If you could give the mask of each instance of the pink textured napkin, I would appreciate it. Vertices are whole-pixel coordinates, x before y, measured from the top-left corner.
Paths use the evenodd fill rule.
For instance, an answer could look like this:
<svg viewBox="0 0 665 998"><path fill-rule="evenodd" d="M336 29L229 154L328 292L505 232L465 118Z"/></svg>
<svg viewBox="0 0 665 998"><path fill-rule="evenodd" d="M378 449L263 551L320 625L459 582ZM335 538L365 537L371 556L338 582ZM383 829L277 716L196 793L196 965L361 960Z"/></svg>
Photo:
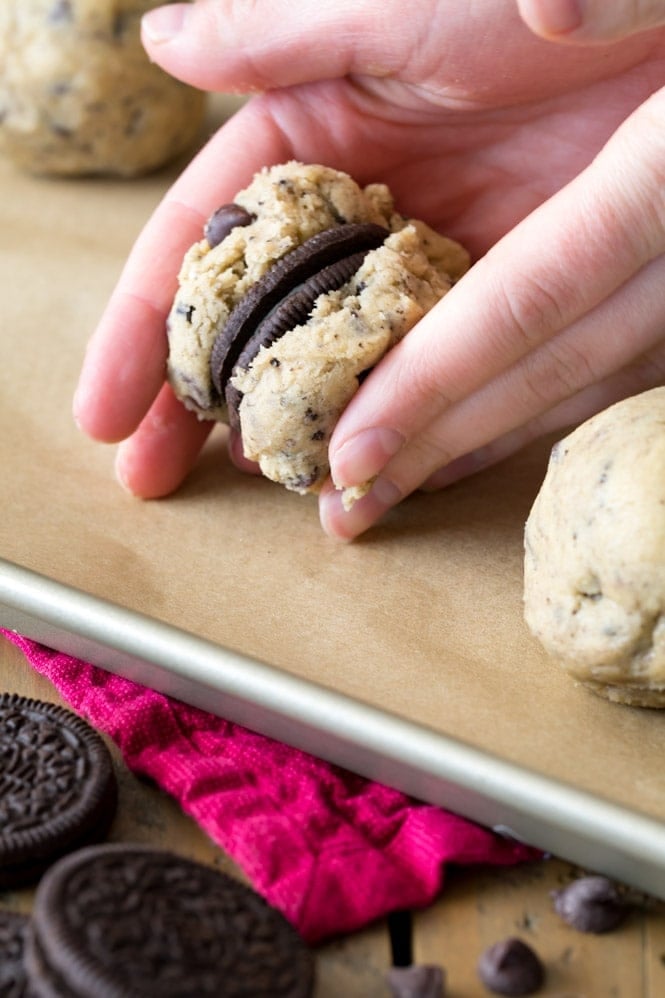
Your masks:
<svg viewBox="0 0 665 998"><path fill-rule="evenodd" d="M445 863L509 865L540 854L439 808L413 800L402 793L366 779L201 710L189 706L8 631L1 632L21 649L35 668L48 678L72 708L116 741L129 768L154 780L236 861L259 893L279 909L310 943L355 930L393 910L425 906L441 892Z"/></svg>

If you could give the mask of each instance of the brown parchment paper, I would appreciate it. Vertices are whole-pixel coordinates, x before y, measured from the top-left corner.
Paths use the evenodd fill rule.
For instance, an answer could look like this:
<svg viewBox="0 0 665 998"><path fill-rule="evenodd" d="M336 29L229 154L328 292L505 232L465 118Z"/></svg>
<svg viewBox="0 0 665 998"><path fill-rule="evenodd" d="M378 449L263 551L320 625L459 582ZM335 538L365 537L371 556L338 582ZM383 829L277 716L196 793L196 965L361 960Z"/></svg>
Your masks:
<svg viewBox="0 0 665 998"><path fill-rule="evenodd" d="M240 475L226 460L223 431L215 431L196 470L176 495L146 504L127 495L113 480L113 448L87 441L72 423L71 400L84 348L135 236L175 174L173 169L136 181L34 179L0 163L0 555L55 579L188 630L547 775L658 818L665 819L665 779L661 756L665 713L614 706L577 687L549 662L522 621L522 527L543 476L551 440L437 495L416 495L362 540L347 546L326 538L320 529L315 499L298 497L265 480Z"/></svg>

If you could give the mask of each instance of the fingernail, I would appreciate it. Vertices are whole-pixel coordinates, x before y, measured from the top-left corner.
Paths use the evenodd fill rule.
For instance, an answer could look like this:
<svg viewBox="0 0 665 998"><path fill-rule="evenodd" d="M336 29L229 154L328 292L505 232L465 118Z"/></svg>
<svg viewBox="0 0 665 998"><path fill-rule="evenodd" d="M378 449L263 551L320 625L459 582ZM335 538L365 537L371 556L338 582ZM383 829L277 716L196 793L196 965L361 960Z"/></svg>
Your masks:
<svg viewBox="0 0 665 998"><path fill-rule="evenodd" d="M395 484L386 479L379 477L374 482L368 494L353 504L349 510L344 507L342 491L331 488L320 495L320 518L324 531L330 536L340 540L352 540L364 532L381 518L383 514L398 503L403 496Z"/></svg>
<svg viewBox="0 0 665 998"><path fill-rule="evenodd" d="M583 21L582 5L579 0L539 0L539 2L530 4L529 11L531 25L543 34L558 35L569 33L580 27Z"/></svg>
<svg viewBox="0 0 665 998"><path fill-rule="evenodd" d="M122 445L118 447L115 458L114 467L115 476L118 483L124 491L133 496L134 494L127 481L126 470L123 465L123 459L124 455Z"/></svg>
<svg viewBox="0 0 665 998"><path fill-rule="evenodd" d="M141 21L142 31L150 42L156 44L162 44L170 41L182 30L188 11L189 5L184 3L175 3L153 9L144 14Z"/></svg>
<svg viewBox="0 0 665 998"><path fill-rule="evenodd" d="M401 448L405 442L403 435L394 429L382 427L374 427L362 431L351 437L331 455L331 464L332 478L338 488L362 484L377 475L386 464Z"/></svg>

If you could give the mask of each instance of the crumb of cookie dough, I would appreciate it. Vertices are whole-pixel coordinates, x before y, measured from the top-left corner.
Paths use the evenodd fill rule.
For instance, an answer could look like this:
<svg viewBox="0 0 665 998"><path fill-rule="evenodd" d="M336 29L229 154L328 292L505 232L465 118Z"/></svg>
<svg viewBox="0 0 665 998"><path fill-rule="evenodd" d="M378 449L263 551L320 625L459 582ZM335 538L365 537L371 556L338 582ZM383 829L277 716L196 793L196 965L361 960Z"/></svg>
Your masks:
<svg viewBox="0 0 665 998"><path fill-rule="evenodd" d="M526 624L552 657L576 680L612 701L646 707L665 707L665 388L657 388L619 402L584 423L553 448L546 476L527 520L525 535L524 603Z"/></svg>
<svg viewBox="0 0 665 998"><path fill-rule="evenodd" d="M24 169L37 174L69 176L95 174L134 176L156 169L189 147L201 128L205 99L202 93L174 79L150 62L140 42L140 17L153 4L148 0L5 0L0 6L0 150Z"/></svg>
<svg viewBox="0 0 665 998"><path fill-rule="evenodd" d="M205 238L190 248L182 264L178 291L168 321L169 348L168 375L177 396L202 418L228 421L227 405L213 385L210 360L215 341L232 312L275 263L319 233L343 225L371 223L387 230L383 244L367 252L357 271L340 287L320 294L308 315L269 345L262 346L248 367L236 368L230 382L241 395L239 414L244 452L249 459L258 462L265 476L299 493L318 492L328 473L327 448L334 425L357 389L361 378L450 288L469 266L468 253L457 243L431 230L424 222L404 218L396 210L388 187L375 183L362 188L348 175L324 166L291 162L262 170L234 199L229 216L242 220L215 246ZM359 497L353 495L350 489L344 501Z"/></svg>

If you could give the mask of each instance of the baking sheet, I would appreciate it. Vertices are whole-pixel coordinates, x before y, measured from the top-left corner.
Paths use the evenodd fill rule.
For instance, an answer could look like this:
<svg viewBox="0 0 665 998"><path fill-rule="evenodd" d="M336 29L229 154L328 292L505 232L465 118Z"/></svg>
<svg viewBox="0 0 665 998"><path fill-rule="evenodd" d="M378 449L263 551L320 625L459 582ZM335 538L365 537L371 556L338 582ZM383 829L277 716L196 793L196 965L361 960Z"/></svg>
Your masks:
<svg viewBox="0 0 665 998"><path fill-rule="evenodd" d="M173 170L132 182L102 180L61 181L32 179L0 161L0 558L0 621L177 694L356 769L492 824L506 825L522 838L665 895L665 778L662 765L663 713L613 706L578 688L552 665L528 633L522 619L522 526L545 470L550 440L441 494L413 496L362 541L344 546L323 536L314 499L292 495L269 482L241 475L226 461L223 431L214 432L194 473L175 496L146 504L125 494L113 481L113 449L85 440L71 420L71 399L85 345L135 236L173 177Z"/></svg>

